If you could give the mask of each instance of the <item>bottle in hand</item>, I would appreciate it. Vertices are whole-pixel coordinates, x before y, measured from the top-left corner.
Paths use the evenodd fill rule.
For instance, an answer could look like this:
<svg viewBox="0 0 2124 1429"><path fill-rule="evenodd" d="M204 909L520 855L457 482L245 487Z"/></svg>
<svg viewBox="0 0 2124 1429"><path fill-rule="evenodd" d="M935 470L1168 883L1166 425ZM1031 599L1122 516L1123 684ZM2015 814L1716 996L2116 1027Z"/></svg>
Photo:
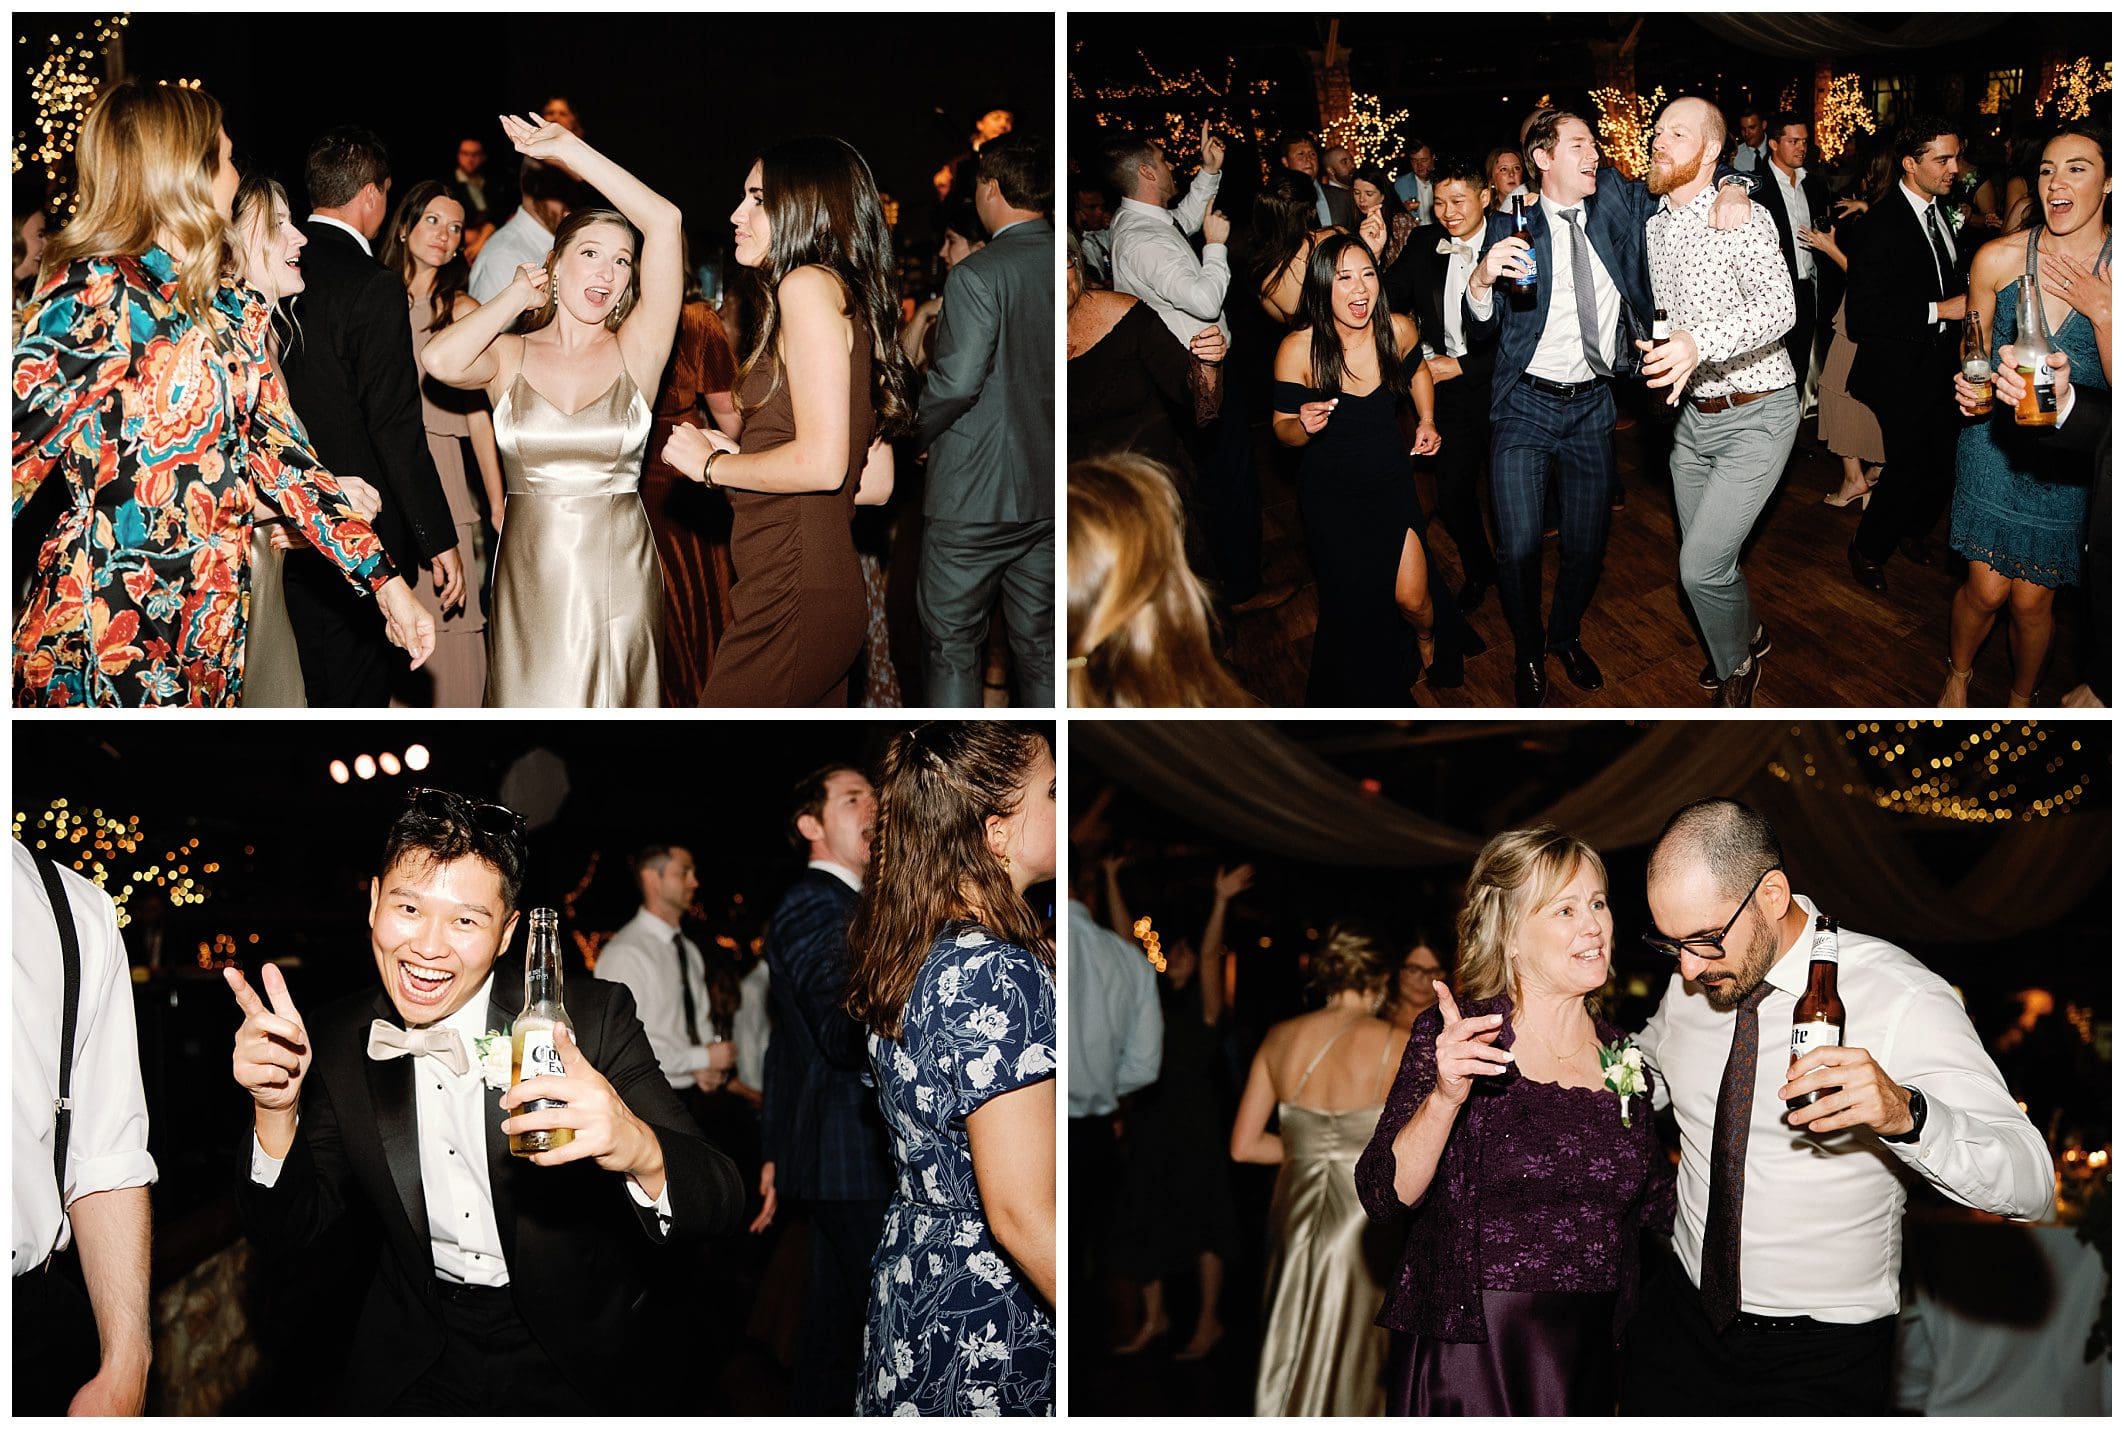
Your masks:
<svg viewBox="0 0 2124 1429"><path fill-rule="evenodd" d="M1846 1012L1837 992L1838 944L1836 920L1826 915L1817 915L1811 948L1807 989L1795 1009L1791 1040L1791 1058L1796 1061L1815 1046L1842 1046ZM1821 1088L1787 1101L1788 1110L1797 1110L1837 1091L1841 1088Z"/></svg>
<svg viewBox="0 0 2124 1429"><path fill-rule="evenodd" d="M534 1076L565 1074L554 1040L554 1027L565 1026L572 1037L574 1029L563 1003L557 909L537 908L530 913L530 932L526 958L523 1009L512 1026L512 1084ZM559 1149L572 1142L573 1132L565 1127L512 1134L509 1150L521 1157ZM516 1116L565 1104L557 1100L540 1098L522 1103L515 1111Z"/></svg>
<svg viewBox="0 0 2124 1429"><path fill-rule="evenodd" d="M1972 416L1988 416L1993 406L1989 349L1981 318L1975 311L1969 311L1963 319L1960 353L1961 374L1966 381L1982 391L1978 404L1968 409Z"/></svg>
<svg viewBox="0 0 2124 1429"><path fill-rule="evenodd" d="M2057 396L2053 372L2047 360L2051 348L2044 330L2039 296L2023 278L2014 345L2018 370L2027 388L2015 411L2015 424L2023 426L2055 426L2057 418Z"/></svg>
<svg viewBox="0 0 2124 1429"><path fill-rule="evenodd" d="M1523 275L1512 278L1511 283L1514 291L1522 295L1534 293L1538 280L1536 260L1529 231L1529 205L1531 200L1523 196L1517 202L1514 211L1514 235L1527 242L1529 246L1520 256L1520 261L1526 270Z"/></svg>

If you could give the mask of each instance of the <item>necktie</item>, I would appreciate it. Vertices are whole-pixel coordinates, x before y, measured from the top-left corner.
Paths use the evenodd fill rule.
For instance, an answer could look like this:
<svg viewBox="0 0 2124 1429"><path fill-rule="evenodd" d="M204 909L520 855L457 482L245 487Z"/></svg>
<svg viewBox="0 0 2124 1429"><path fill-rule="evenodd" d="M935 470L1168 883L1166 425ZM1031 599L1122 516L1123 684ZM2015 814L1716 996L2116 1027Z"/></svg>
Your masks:
<svg viewBox="0 0 2124 1429"><path fill-rule="evenodd" d="M424 1055L432 1058L461 1077L467 1071L468 1060L463 1041L454 1030L446 1028L405 1029L382 1019L372 1021L366 1052L372 1060L385 1061L408 1055Z"/></svg>
<svg viewBox="0 0 2124 1429"><path fill-rule="evenodd" d="M1472 260L1475 255L1474 247L1470 244L1449 239L1440 239L1436 246L1436 251L1443 255L1457 254Z"/></svg>
<svg viewBox="0 0 2124 1429"><path fill-rule="evenodd" d="M1943 232L1937 204L1928 205L1926 228L1938 264L1940 277L1940 293L1944 298L1956 275L1956 265L1953 248Z"/></svg>
<svg viewBox="0 0 2124 1429"><path fill-rule="evenodd" d="M683 933L674 934L674 948L678 959L682 996L682 1002L685 1028L689 1046L702 1045L697 1023L697 1010L689 976L689 962L685 940Z"/></svg>
<svg viewBox="0 0 2124 1429"><path fill-rule="evenodd" d="M1766 981L1755 989L1737 1009L1733 1040L1720 1088L1712 1138L1710 1188L1703 1242L1699 1289L1705 1312L1715 1330L1723 1331L1740 1312L1740 1235L1746 1152L1755 1086L1759 1035L1758 1007L1772 989Z"/></svg>
<svg viewBox="0 0 2124 1429"><path fill-rule="evenodd" d="M1562 211L1569 230L1570 258L1576 297L1577 321L1587 361L1597 376L1612 376L1612 369L1603 356L1590 251L1582 226L1583 210L1576 208Z"/></svg>

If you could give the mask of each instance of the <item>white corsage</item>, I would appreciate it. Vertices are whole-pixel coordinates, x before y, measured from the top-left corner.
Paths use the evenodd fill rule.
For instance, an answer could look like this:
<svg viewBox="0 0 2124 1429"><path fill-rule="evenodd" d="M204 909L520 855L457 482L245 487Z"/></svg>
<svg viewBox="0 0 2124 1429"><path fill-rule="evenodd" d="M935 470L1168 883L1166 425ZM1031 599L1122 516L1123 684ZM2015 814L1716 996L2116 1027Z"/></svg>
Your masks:
<svg viewBox="0 0 2124 1429"><path fill-rule="evenodd" d="M1621 1124L1626 1128L1632 1125L1630 1098L1647 1090L1648 1086L1641 1050L1627 1038L1619 1042L1602 1046L1599 1051L1605 1085L1619 1096Z"/></svg>
<svg viewBox="0 0 2124 1429"><path fill-rule="evenodd" d="M513 1050L511 1033L490 1031L473 1037L475 1048L483 1082L486 1088L498 1091L507 1089L510 1084Z"/></svg>

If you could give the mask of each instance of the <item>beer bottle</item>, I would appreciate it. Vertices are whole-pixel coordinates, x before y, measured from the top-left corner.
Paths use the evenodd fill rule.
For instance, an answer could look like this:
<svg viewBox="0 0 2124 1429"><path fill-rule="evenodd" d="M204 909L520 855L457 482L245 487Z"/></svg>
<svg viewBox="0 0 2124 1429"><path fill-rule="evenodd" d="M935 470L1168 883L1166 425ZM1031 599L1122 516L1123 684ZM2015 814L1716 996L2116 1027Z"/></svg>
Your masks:
<svg viewBox="0 0 2124 1429"><path fill-rule="evenodd" d="M2021 286L2016 333L2014 343L2018 370L2027 388L2016 407L2015 422L2022 426L2055 426L2057 401L2053 372L2047 360L2051 347L2044 333L2040 294L2024 275Z"/></svg>
<svg viewBox="0 0 2124 1429"><path fill-rule="evenodd" d="M1813 1047L1842 1046L1845 1012L1837 991L1838 941L1836 920L1826 915L1817 915L1811 948L1807 990L1796 1006L1791 1036L1791 1058L1795 1061ZM1808 1092L1788 1101L1788 1109L1798 1110L1841 1088L1826 1088Z"/></svg>
<svg viewBox="0 0 2124 1429"><path fill-rule="evenodd" d="M1654 310L1651 327L1651 339L1655 346L1670 341L1672 330L1671 323L1666 309L1659 307Z"/></svg>
<svg viewBox="0 0 2124 1429"><path fill-rule="evenodd" d="M1523 195L1516 202L1514 212L1514 235L1529 244L1526 251L1519 256L1526 270L1525 274L1512 279L1512 286L1516 293L1530 294L1535 291L1538 279L1536 261L1529 233L1528 205L1531 200Z"/></svg>
<svg viewBox="0 0 2124 1429"><path fill-rule="evenodd" d="M565 1026L573 1036L574 1028L562 1002L562 981L557 910L539 907L530 912L530 933L526 957L523 1008L512 1026L512 1085L535 1075L563 1075L563 1065L554 1043L554 1026ZM521 1157L562 1148L572 1140L573 1131L565 1128L514 1133L510 1138L510 1152ZM563 1105L559 1100L541 1098L525 1102L516 1108L516 1115Z"/></svg>
<svg viewBox="0 0 2124 1429"><path fill-rule="evenodd" d="M1974 416L1988 415L1992 411L1991 365L1988 345L1979 314L1972 309L1967 312L1963 321L1960 354L1960 370L1964 379L1981 390L1981 400L1969 413Z"/></svg>

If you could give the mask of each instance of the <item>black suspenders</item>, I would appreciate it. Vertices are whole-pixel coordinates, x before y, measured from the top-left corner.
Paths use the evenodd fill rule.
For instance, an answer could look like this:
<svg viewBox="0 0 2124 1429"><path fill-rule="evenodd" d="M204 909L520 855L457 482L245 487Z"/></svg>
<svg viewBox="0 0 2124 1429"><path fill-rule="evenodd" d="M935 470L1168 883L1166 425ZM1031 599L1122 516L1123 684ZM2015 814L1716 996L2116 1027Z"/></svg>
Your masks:
<svg viewBox="0 0 2124 1429"><path fill-rule="evenodd" d="M72 911L57 864L47 856L33 855L48 895L59 934L64 972L64 996L55 1117L54 1170L62 1209L60 1236L65 1232L65 1173L72 1107L71 1075L80 999L81 969L79 942ZM59 1243L56 1235L51 1254L56 1255Z"/></svg>

